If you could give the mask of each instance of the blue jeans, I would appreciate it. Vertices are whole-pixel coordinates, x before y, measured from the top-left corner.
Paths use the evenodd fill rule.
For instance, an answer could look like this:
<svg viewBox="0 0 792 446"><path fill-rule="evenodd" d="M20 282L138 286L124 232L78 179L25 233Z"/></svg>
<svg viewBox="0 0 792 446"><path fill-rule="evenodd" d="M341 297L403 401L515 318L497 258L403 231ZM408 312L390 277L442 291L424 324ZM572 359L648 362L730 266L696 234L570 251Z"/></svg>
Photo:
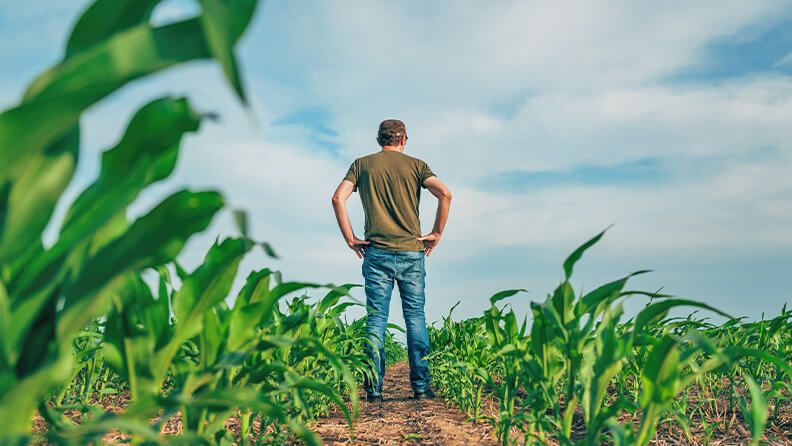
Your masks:
<svg viewBox="0 0 792 446"><path fill-rule="evenodd" d="M374 383L366 378L364 388L370 394L381 394L385 368L384 342L390 303L394 282L398 285L406 328L411 387L414 392L425 392L429 386L429 363L424 357L429 354L429 342L424 312L425 296L425 251L414 251L398 252L369 246L364 248L364 257L362 270L365 281L365 290L368 313L366 327L369 339L374 346L366 345L366 352L374 363Z"/></svg>

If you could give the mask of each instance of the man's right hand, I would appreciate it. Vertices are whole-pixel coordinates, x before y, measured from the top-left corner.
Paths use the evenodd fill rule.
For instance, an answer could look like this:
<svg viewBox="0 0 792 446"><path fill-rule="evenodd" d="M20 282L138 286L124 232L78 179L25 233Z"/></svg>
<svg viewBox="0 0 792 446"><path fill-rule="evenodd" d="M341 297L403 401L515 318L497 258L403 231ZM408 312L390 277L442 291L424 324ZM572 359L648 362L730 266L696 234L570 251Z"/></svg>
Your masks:
<svg viewBox="0 0 792 446"><path fill-rule="evenodd" d="M439 233L433 232L427 235L417 238L417 240L422 241L424 246L424 251L427 256L429 256L433 250L439 243L441 236Z"/></svg>
<svg viewBox="0 0 792 446"><path fill-rule="evenodd" d="M347 241L349 247L355 252L358 257L362 259L364 251L363 252L363 247L370 244L370 242L366 240L361 240L353 236L352 239Z"/></svg>

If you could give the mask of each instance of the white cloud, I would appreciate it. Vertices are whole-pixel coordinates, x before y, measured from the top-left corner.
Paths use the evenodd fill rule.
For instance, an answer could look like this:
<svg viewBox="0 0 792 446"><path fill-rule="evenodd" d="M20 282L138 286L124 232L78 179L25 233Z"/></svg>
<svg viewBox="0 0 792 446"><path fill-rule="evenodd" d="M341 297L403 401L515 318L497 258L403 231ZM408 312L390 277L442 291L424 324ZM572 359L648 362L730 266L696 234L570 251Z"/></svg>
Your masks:
<svg viewBox="0 0 792 446"><path fill-rule="evenodd" d="M266 5L262 13L270 31L262 30L247 45L260 55L269 49L305 55L304 66L310 66L310 89L316 94L331 100L343 101L348 109L366 99L366 108L407 106L422 97L424 103L461 105L512 100L514 95L543 89L568 90L634 85L661 78L696 62L712 39L732 34L751 24L772 19L783 11L785 2L730 2L714 4L682 2L677 3L616 5L608 2L531 2L511 1L485 4L406 2L370 2L359 4L352 10L320 2L307 14L303 5ZM287 41L265 38L278 33L291 36ZM368 100L375 91L380 105Z"/></svg>
<svg viewBox="0 0 792 446"><path fill-rule="evenodd" d="M491 245L559 246L616 223L605 251L619 255L638 255L645 252L654 255L692 254L703 255L702 249L712 249L710 255L718 256L724 252L743 253L792 248L792 210L781 197L792 196L792 182L788 174L792 159L789 155L783 155L776 164L764 162L727 165L722 172L660 186L563 186L528 192L524 194L482 193L464 189L456 194L460 202L449 239L462 242L484 240Z"/></svg>
<svg viewBox="0 0 792 446"><path fill-rule="evenodd" d="M541 170L562 168L586 162L599 164L616 165L628 160L651 156L691 158L718 155L728 156L748 153L769 147L792 148L792 135L787 124L792 118L792 79L786 78L758 78L710 86L685 87L653 86L629 89L616 88L572 96L561 93L540 94L528 100L515 118L503 120L497 131L481 133L469 129L476 118L476 111L447 123L440 119L425 131L431 132L426 144L431 147L448 147L445 141L458 140L461 145L471 146L463 166L477 172L516 169ZM459 146L455 145L443 151L442 156L453 157ZM497 148L497 156L490 156L492 147Z"/></svg>

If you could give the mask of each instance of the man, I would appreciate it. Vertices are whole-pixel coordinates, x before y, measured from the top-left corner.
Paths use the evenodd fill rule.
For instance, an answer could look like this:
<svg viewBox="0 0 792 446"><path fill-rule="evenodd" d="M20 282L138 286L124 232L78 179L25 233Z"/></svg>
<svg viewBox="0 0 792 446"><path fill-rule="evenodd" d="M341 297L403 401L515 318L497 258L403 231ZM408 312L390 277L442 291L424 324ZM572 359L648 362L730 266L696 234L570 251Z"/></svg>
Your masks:
<svg viewBox="0 0 792 446"><path fill-rule="evenodd" d="M405 126L402 121L390 119L380 123L377 140L382 150L355 160L333 195L332 202L337 221L348 246L359 258L363 258L362 271L365 281L365 290L368 313L366 327L369 338L374 347L367 346L366 350L375 365L373 380L366 378L364 385L368 401L382 401L382 385L385 369L384 341L391 296L395 282L398 286L406 328L411 387L416 399L435 397L429 386L429 363L424 357L430 353L424 309L425 299L425 259L438 245L448 217L451 199L451 192L434 174L426 162L403 153L407 138ZM428 235L420 235L419 206L421 186L427 189L439 199L433 229ZM365 214L365 239L361 240L354 235L345 205L347 199L355 190L359 191Z"/></svg>

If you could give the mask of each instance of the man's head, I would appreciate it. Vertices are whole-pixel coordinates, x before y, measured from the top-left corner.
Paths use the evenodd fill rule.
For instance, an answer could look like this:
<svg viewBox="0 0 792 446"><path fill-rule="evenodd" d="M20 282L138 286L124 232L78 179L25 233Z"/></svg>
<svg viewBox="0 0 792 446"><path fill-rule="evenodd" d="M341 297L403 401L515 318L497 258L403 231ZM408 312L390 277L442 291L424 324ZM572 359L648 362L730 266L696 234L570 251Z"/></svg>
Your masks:
<svg viewBox="0 0 792 446"><path fill-rule="evenodd" d="M394 119L389 119L382 122L379 127L377 139L379 145L383 147L388 146L399 146L405 144L407 138L405 125L402 121Z"/></svg>

